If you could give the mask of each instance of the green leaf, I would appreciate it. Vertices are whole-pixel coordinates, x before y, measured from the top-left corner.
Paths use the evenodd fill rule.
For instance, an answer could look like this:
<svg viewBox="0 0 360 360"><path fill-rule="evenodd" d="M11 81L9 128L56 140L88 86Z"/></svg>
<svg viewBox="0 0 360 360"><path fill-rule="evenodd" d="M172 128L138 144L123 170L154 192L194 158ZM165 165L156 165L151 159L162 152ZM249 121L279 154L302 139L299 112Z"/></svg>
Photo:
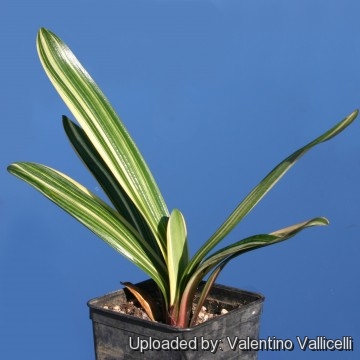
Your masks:
<svg viewBox="0 0 360 360"><path fill-rule="evenodd" d="M213 271L205 283L200 295L199 299L196 305L196 307L192 315L192 318L190 323L190 327L194 326L198 317L198 316L211 289L216 280L216 279L222 270L225 265L225 263L223 262L213 270Z"/></svg>
<svg viewBox="0 0 360 360"><path fill-rule="evenodd" d="M152 233L143 217L127 194L117 181L109 169L87 137L84 131L77 125L65 116L63 116L63 125L66 133L71 143L79 156L97 180L104 191L107 195L114 206L118 211L148 242L155 251L161 256L161 253L157 243Z"/></svg>
<svg viewBox="0 0 360 360"><path fill-rule="evenodd" d="M297 224L288 227L269 234L261 234L252 236L237 242L221 249L216 252L203 261L193 275L195 277L201 274L201 279L213 268L219 265L224 260L228 261L246 252L287 240L306 228L313 226L324 226L329 224L328 220L323 217L319 217Z"/></svg>
<svg viewBox="0 0 360 360"><path fill-rule="evenodd" d="M167 249L168 267L170 290L170 305L173 305L177 296L179 289L179 279L180 279L189 259L187 241L187 234L185 221L182 214L178 209L174 209L171 214L168 224L167 231Z"/></svg>
<svg viewBox="0 0 360 360"><path fill-rule="evenodd" d="M75 117L105 163L121 186L126 192L148 223L157 241L163 255L166 259L166 231L164 219L168 218L169 214L162 196L152 175L135 144L117 115L105 96L68 47L54 34L43 28L38 32L37 43L38 53L43 66L52 83Z"/></svg>
<svg viewBox="0 0 360 360"><path fill-rule="evenodd" d="M329 223L327 219L322 217L318 217L313 219L297 224L288 227L269 234L261 234L252 236L230 245L219 250L210 256L201 263L188 280L181 300L179 314L179 319L182 319L182 323L187 324L187 317L190 316L188 309L191 305L192 299L196 289L201 280L215 267L213 274L215 278L228 262L243 253L284 241L294 236L305 228L313 226L323 226ZM213 281L212 277L210 277L211 281Z"/></svg>
<svg viewBox="0 0 360 360"><path fill-rule="evenodd" d="M267 246L284 241L294 236L304 229L313 226L324 226L329 224L329 221L323 217L318 217L307 221L299 223L271 233L269 234L265 234L255 235L230 245L219 250L210 256L202 262L197 271L200 271L204 268L212 268L218 264L229 256L233 258L249 251L262 247Z"/></svg>
<svg viewBox="0 0 360 360"><path fill-rule="evenodd" d="M31 185L52 201L70 214L102 239L108 244L148 274L157 284L165 297L167 293L166 283L167 279L166 274L166 268L163 262L153 250L131 225L122 217L102 200L78 183L67 176L57 171L43 165L23 162L13 164L8 167L8 171Z"/></svg>
<svg viewBox="0 0 360 360"><path fill-rule="evenodd" d="M212 236L198 251L192 259L184 276L190 276L194 270L209 252L255 207L255 206L294 164L308 151L315 146L332 138L341 132L354 121L359 112L356 110L347 117L325 133L293 153L274 168L249 194L237 207L223 224L218 229ZM187 281L185 277L183 281Z"/></svg>

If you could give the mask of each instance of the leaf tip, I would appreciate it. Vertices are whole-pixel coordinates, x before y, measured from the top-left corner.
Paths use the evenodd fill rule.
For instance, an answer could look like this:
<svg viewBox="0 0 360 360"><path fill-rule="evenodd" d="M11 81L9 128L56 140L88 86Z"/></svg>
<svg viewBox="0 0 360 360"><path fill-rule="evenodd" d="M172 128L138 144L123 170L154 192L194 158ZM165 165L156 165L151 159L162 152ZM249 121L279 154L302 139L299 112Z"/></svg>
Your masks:
<svg viewBox="0 0 360 360"><path fill-rule="evenodd" d="M320 217L319 219L318 217L319 225L322 226L326 226L330 224L330 221L325 217Z"/></svg>
<svg viewBox="0 0 360 360"><path fill-rule="evenodd" d="M40 29L38 31L38 35L41 36L39 35L43 36L48 34L51 33L49 29L48 31L48 29L44 27L40 27Z"/></svg>
<svg viewBox="0 0 360 360"><path fill-rule="evenodd" d="M7 166L7 171L12 174L13 172L14 167L16 164L17 163L13 163Z"/></svg>
<svg viewBox="0 0 360 360"><path fill-rule="evenodd" d="M359 113L359 109L355 109L348 117L349 121L349 123L352 123L357 117Z"/></svg>

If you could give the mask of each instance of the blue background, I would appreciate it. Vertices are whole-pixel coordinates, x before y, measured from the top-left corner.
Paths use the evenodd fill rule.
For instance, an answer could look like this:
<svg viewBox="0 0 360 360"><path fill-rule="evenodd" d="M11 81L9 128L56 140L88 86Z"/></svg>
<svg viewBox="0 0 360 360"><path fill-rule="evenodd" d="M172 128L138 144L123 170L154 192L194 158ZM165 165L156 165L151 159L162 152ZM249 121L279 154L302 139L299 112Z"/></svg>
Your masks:
<svg viewBox="0 0 360 360"><path fill-rule="evenodd" d="M272 167L292 152L317 136L360 106L360 2L356 0L262 1L219 0L207 1L95 1L88 0L34 1L2 0L0 7L1 68L0 173L0 359L94 360L91 323L88 317L87 300L119 288L119 281L137 282L147 277L74 220L27 185L8 174L5 169L11 162L25 160L47 164L70 175L94 191L100 193L98 186L76 157L62 130L61 114L70 114L43 72L36 53L35 36L41 26L51 29L69 45L112 102L144 155L170 208L178 207L186 216L192 253L206 240L240 201ZM328 216L332 226L307 230L288 242L247 254L236 260L225 269L218 282L264 293L266 297L261 327L261 338L272 336L295 341L297 336L340 338L345 335L354 337L355 352L302 352L296 344L294 352L261 352L258 359L358 359L360 344L359 291L360 124L356 122L340 136L315 149L297 164L229 237L225 244L255 233L268 232L316 216Z"/></svg>

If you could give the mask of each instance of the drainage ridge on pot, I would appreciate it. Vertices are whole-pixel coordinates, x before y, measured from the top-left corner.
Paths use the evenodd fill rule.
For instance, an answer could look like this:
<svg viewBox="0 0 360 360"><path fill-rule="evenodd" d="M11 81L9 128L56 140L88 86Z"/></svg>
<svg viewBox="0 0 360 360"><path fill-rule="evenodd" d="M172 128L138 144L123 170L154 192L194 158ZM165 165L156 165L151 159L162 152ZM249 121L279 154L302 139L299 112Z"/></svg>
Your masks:
<svg viewBox="0 0 360 360"><path fill-rule="evenodd" d="M143 359L189 359L233 359L253 360L257 359L257 351L241 351L236 344L236 339L258 339L261 312L264 299L263 295L221 285L215 284L208 297L207 302L216 302L222 307L230 311L226 314L217 316L191 328L179 328L143 319L104 308L104 305L111 303L122 304L134 298L124 289L90 300L88 304L93 325L96 360ZM141 288L151 289L154 283L151 279L137 284ZM202 290L200 286L198 293Z"/></svg>

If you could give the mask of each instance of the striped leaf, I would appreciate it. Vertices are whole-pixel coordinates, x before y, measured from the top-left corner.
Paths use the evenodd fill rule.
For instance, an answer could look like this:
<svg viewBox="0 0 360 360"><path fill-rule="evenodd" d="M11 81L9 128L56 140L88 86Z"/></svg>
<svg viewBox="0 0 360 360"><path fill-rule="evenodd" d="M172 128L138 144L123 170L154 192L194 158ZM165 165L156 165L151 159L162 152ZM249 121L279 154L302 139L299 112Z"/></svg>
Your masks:
<svg viewBox="0 0 360 360"><path fill-rule="evenodd" d="M63 125L66 133L71 143L79 156L97 180L104 191L107 195L114 206L118 211L142 236L161 257L161 254L156 241L152 233L142 215L138 210L119 183L117 181L92 144L87 137L84 131L77 125L65 116L63 116Z"/></svg>
<svg viewBox="0 0 360 360"><path fill-rule="evenodd" d="M221 271L225 265L226 264L222 263L216 267L210 275L206 281L202 290L194 311L193 312L190 324L190 327L194 326L204 303L208 296L212 287ZM188 319L184 319L187 323Z"/></svg>
<svg viewBox="0 0 360 360"><path fill-rule="evenodd" d="M211 237L199 250L192 259L184 276L190 276L194 270L209 252L254 208L254 207L298 160L313 147L328 140L329 140L341 132L354 121L359 111L356 110L343 120L325 133L298 150L284 160L271 171L249 194L238 206L228 218Z"/></svg>
<svg viewBox="0 0 360 360"><path fill-rule="evenodd" d="M197 271L202 271L202 269L211 269L213 268L229 257L232 259L246 252L254 250L262 247L267 246L287 240L306 228L314 226L324 226L329 224L329 221L323 217L318 217L313 219L293 225L283 229L267 234L255 235L230 245L219 250L210 256L202 262Z"/></svg>
<svg viewBox="0 0 360 360"><path fill-rule="evenodd" d="M87 227L112 247L148 274L158 285L165 297L167 293L166 279L167 281L166 268L163 262L149 245L129 223L114 210L99 198L81 185L67 176L57 171L43 165L23 162L13 164L8 167L8 171L31 185Z"/></svg>
<svg viewBox="0 0 360 360"><path fill-rule="evenodd" d="M147 221L157 241L163 255L166 259L166 232L164 219L169 216L168 210L152 175L135 144L117 115L105 96L68 47L54 34L43 28L38 32L37 43L38 53L43 66L48 76L58 92L69 108L93 145L118 182Z"/></svg>
<svg viewBox="0 0 360 360"><path fill-rule="evenodd" d="M178 209L174 209L171 214L168 224L167 231L167 248L168 268L170 292L170 305L173 305L177 297L179 289L179 280L187 264L189 259L187 241L187 232L185 222L182 214Z"/></svg>
<svg viewBox="0 0 360 360"><path fill-rule="evenodd" d="M183 323L187 323L189 314L188 310L191 305L192 299L196 289L201 280L211 271L214 269L213 274L209 279L212 281L214 280L213 276L216 277L229 261L246 252L287 240L306 228L313 226L322 226L330 224L327 219L322 217L318 217L277 231L269 234L261 234L252 236L225 247L219 250L210 256L201 263L188 280L181 301L179 314L179 318L182 319Z"/></svg>
<svg viewBox="0 0 360 360"><path fill-rule="evenodd" d="M313 147L332 138L344 130L357 117L357 110L335 126L279 163L244 199L190 261L189 257L185 221L180 211L176 209L170 215L152 174L123 124L102 92L65 43L53 33L42 28L37 35L37 49L42 64L52 83L75 117L80 127L64 116L63 121L66 133L75 150L102 187L114 206L115 210L81 185L67 176L46 166L32 163L15 163L8 167L9 172L27 182L82 223L120 253L148 274L157 284L164 298L165 322L181 327L189 326L192 301L197 287L202 279L211 273L200 297L199 308L210 290L216 278L229 261L244 253L289 239L307 227L327 225L327 218L317 218L270 233L252 236L209 254L219 243L251 210L298 160ZM152 318L154 317L148 295L139 291L129 283L125 283L147 310Z"/></svg>

